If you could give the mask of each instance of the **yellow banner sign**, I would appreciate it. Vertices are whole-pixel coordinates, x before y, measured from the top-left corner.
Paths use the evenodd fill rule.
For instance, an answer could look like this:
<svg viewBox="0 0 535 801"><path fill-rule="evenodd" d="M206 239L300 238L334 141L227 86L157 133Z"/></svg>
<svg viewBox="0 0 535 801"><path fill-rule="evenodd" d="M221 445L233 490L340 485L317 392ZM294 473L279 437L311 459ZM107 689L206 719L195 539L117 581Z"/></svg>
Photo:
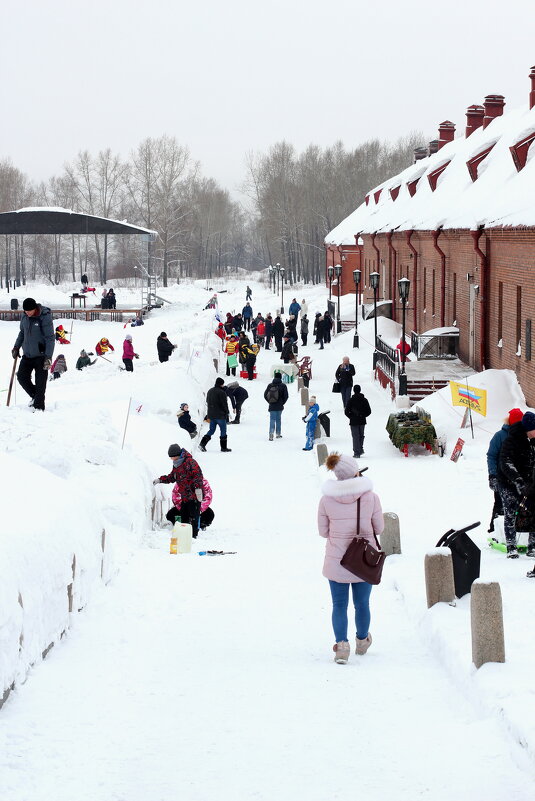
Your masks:
<svg viewBox="0 0 535 801"><path fill-rule="evenodd" d="M462 406L470 409L486 417L487 399L487 391L485 390L472 387L453 381L449 381L450 385L452 397L452 404L455 406Z"/></svg>

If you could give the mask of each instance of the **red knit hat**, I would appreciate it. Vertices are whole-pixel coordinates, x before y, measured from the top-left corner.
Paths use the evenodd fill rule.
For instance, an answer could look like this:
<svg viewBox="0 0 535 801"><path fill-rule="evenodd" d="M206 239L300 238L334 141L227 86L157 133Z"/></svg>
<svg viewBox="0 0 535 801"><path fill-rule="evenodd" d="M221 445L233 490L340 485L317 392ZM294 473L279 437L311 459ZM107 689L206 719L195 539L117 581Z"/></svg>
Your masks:
<svg viewBox="0 0 535 801"><path fill-rule="evenodd" d="M509 424L512 425L522 420L523 416L523 412L518 408L514 408L509 411Z"/></svg>

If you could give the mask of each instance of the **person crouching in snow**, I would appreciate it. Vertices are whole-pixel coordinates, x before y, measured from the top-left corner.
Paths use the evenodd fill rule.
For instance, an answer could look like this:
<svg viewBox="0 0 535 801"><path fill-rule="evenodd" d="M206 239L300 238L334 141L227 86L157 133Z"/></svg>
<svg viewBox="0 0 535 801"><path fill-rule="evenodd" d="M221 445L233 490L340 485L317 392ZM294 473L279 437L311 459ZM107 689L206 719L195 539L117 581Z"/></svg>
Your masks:
<svg viewBox="0 0 535 801"><path fill-rule="evenodd" d="M314 436L319 410L319 405L317 404L315 396L310 396L308 414L302 418L306 425L306 445L302 450L309 451L313 449L314 440Z"/></svg>
<svg viewBox="0 0 535 801"><path fill-rule="evenodd" d="M67 367L65 358L63 354L59 354L55 360L52 364L50 368L51 378L54 380L59 379L63 373L67 371Z"/></svg>
<svg viewBox="0 0 535 801"><path fill-rule="evenodd" d="M138 354L134 352L132 341L132 336L129 334L127 334L123 343L123 362L125 366L125 370L129 372L133 372L133 358L139 358Z"/></svg>
<svg viewBox="0 0 535 801"><path fill-rule="evenodd" d="M61 324L55 328L55 339L61 344L70 344L70 341L66 337L66 332L63 326Z"/></svg>
<svg viewBox="0 0 535 801"><path fill-rule="evenodd" d="M200 506L199 528L204 531L213 522L215 515L210 506L212 499L212 490L207 480L203 479L202 485L203 495L203 499ZM178 515L182 516L182 500L180 492L176 484L172 491L172 499L174 506L169 511L165 517L173 524Z"/></svg>
<svg viewBox="0 0 535 801"><path fill-rule="evenodd" d="M192 536L196 539L198 532L198 523L200 506L203 499L203 474L199 465L190 453L175 443L168 448L168 455L172 461L172 471L167 475L163 475L153 481L154 485L161 483L166 484L176 482L176 488L181 497L181 504L180 511L182 522L192 524Z"/></svg>
<svg viewBox="0 0 535 801"><path fill-rule="evenodd" d="M89 357L92 353L88 355L85 350L82 350L78 359L76 363L76 369L81 370L85 367L95 364L96 360L95 358L92 362Z"/></svg>
<svg viewBox="0 0 535 801"><path fill-rule="evenodd" d="M106 337L102 337L97 344L95 349L98 356L102 356L110 350L114 352L114 348Z"/></svg>
<svg viewBox="0 0 535 801"><path fill-rule="evenodd" d="M191 419L189 409L189 405L186 403L182 403L180 406L180 410L177 414L178 422L179 426L187 431L192 439L197 435L197 428L195 423Z"/></svg>
<svg viewBox="0 0 535 801"><path fill-rule="evenodd" d="M327 480L322 487L322 496L318 508L318 534L327 540L326 544L323 574L329 581L332 599L332 623L336 642L333 647L334 661L340 664L347 664L350 652L348 637L348 618L349 586L351 585L353 602L355 609L356 637L356 654L363 656L373 641L369 631L370 619L369 599L373 585L362 580L339 564L355 535L370 541L373 547L377 547L376 536L381 534L384 528L384 520L379 498L373 491L372 481L360 475L358 463L353 457L331 452L325 463L328 470L333 471L337 481Z"/></svg>

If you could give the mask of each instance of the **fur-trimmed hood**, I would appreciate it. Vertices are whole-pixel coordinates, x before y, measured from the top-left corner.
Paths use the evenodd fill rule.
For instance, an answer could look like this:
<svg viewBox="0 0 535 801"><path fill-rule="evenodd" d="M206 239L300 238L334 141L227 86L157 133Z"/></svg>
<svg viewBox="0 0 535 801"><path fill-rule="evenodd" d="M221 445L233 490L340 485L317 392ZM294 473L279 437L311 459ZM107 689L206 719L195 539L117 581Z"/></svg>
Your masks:
<svg viewBox="0 0 535 801"><path fill-rule="evenodd" d="M322 486L322 494L327 497L337 500L343 503L352 503L365 493L373 490L373 485L370 479L364 476L360 476L340 481L331 479L326 481Z"/></svg>

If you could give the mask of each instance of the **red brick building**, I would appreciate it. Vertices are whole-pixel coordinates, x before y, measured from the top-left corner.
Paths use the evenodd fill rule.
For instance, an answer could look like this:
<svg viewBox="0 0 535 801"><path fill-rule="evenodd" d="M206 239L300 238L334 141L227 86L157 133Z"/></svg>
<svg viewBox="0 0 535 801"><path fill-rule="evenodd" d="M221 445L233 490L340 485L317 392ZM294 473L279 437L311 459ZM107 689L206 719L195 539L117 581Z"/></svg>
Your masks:
<svg viewBox="0 0 535 801"><path fill-rule="evenodd" d="M514 370L530 405L535 406L535 371L532 359L532 320L535 324L535 66L530 72L531 88L528 106L504 114L504 96L488 95L483 106L469 106L465 134L455 139L455 125L448 120L439 127L439 139L416 151L414 164L369 192L364 203L326 237L327 265L343 264L341 294L354 291L352 269L361 269L365 299L371 296L368 277L372 271L381 274L379 297L393 300L392 315L401 319L397 283L402 276L411 280L407 319L409 328L420 334L439 327L456 325L459 329L459 357L475 369L502 368Z"/></svg>

